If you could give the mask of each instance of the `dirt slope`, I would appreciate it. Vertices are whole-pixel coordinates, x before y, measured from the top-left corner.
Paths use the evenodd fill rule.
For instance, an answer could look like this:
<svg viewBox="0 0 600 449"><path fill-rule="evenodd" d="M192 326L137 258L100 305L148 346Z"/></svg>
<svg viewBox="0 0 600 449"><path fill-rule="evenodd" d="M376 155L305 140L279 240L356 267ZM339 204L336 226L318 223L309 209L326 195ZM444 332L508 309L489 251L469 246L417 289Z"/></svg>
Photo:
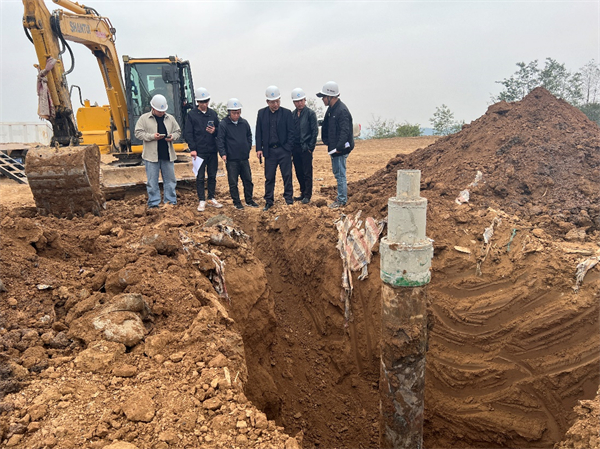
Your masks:
<svg viewBox="0 0 600 449"><path fill-rule="evenodd" d="M599 382L599 278L597 269L586 276L586 288L573 292L576 265L587 257L598 255L598 198L600 194L600 130L579 111L541 89L536 89L519 103L491 105L487 113L455 135L441 139L425 149L391 160L386 167L367 179L352 185L353 201L374 215L386 213L386 198L394 194L397 169L422 169L422 195L428 198L428 235L436 241L430 292L435 323L428 358L426 410L426 446L431 447L525 447L550 446L561 438L573 418L571 409L579 398L592 398ZM499 218L488 255L482 263L484 252L483 231ZM473 182L479 169L484 179L470 189L470 203L457 205L455 198ZM479 262L482 275L475 274Z"/></svg>

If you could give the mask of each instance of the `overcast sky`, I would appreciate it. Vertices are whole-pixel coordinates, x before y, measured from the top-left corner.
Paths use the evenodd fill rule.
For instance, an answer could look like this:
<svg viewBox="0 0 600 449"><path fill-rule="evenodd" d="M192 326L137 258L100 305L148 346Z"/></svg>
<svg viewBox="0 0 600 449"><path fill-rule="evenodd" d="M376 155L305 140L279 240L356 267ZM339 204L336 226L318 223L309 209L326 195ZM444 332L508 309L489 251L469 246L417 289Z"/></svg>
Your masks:
<svg viewBox="0 0 600 449"><path fill-rule="evenodd" d="M456 119L469 122L483 115L501 86L494 82L513 75L516 63L553 58L575 71L592 59L600 60L600 1L348 1L332 2L310 1L175 1L91 0L83 2L110 19L116 30L118 54L139 57L176 55L191 62L195 87L207 87L214 101L225 102L231 97L238 97L243 105L242 115L254 125L258 109L265 106L264 90L273 83L282 90L282 106L293 109L290 93L293 88L302 87L312 98L329 79L338 82L342 99L350 109L355 121L366 128L373 115L428 127L436 107L445 104L454 112ZM1 0L1 122L37 121L35 51L22 30L23 5L21 1ZM76 59L75 71L68 77L69 83L81 86L84 97L100 104L107 103L99 70L93 55L81 44L71 43ZM58 8L52 1L45 1L49 11ZM73 98L74 107L79 105L78 98Z"/></svg>

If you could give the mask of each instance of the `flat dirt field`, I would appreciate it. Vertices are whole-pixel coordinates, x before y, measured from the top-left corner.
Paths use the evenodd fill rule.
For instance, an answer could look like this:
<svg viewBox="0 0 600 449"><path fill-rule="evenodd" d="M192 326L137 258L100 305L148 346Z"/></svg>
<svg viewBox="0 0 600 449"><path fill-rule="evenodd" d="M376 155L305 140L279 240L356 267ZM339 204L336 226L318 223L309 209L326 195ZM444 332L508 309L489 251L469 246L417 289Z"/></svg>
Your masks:
<svg viewBox="0 0 600 449"><path fill-rule="evenodd" d="M349 203L342 211L325 207L335 196L335 182L324 146L315 151L315 190L311 204L285 206L278 177L274 209L233 209L225 178L217 178L217 197L226 207L198 213L194 186L179 186L177 206L148 210L143 189L109 201L101 217L90 215L69 220L37 215L29 189L0 178L0 275L5 291L0 293L0 440L5 447L145 449L188 448L378 448L380 316L380 288L378 244L365 281L354 276L350 320L345 320L336 219L358 213L382 221L387 215L387 199L395 195L397 169L421 169L421 195L428 200L427 235L434 240L432 279L428 287L429 337L426 378L424 448L598 448L600 313L600 129L580 112L538 88L520 102L491 105L487 113L452 136L359 141L348 159ZM264 178L255 157L251 162L257 203L263 206ZM462 190L469 190L470 201L459 204L455 201ZM482 233L492 226L493 234L486 243Z"/></svg>

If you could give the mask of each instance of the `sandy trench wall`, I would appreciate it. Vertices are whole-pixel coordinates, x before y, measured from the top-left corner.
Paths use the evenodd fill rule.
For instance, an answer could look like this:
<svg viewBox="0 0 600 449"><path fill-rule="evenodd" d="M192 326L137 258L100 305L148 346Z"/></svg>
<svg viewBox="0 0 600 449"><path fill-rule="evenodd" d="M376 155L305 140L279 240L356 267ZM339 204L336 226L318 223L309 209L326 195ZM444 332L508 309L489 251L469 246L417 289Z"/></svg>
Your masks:
<svg viewBox="0 0 600 449"><path fill-rule="evenodd" d="M273 308L274 322L264 327L265 307L258 302L249 312L247 301L253 302L256 295L249 295L247 290L253 291L253 284L249 277L263 280L263 269L248 271L243 267L228 268L228 287L234 299L233 314L243 330L250 377L246 389L249 398L263 407L269 417L276 418L292 435L302 431L305 447L354 447L358 444L372 446L377 444L377 381L379 373L378 356L378 330L372 327L379 321L375 318L365 319L365 315L375 317L378 313L378 264L373 264L371 276L355 294L354 318L346 328L343 316L343 305L340 301L341 283L341 260L336 246L337 234L333 222L339 215L328 210L311 208L305 211L287 211L255 220L246 220L242 225L245 232L251 236L255 256L263 263L267 295Z"/></svg>
<svg viewBox="0 0 600 449"><path fill-rule="evenodd" d="M591 271L579 292L573 292L574 268L583 254L593 254L598 246L560 241L526 222L498 210L464 206L434 198L430 204L428 235L435 239L432 282L428 287L431 327L427 369L425 447L529 447L550 446L559 442L575 418L572 408L580 399L593 397L598 385L599 307L600 275ZM338 431L346 426L323 426L324 417L335 423L341 416L356 428L371 430L378 417L377 379L379 367L379 308L380 288L378 260L375 256L367 282L354 281L353 320L346 329L339 297L341 264L335 245L337 236L333 226L334 215L323 211L318 218L311 214L287 213L243 225L253 239L255 255L264 263L269 292L277 318L274 336L262 358L262 369L271 376L281 399L281 422L292 432L303 430L307 447L318 444L377 444L377 433ZM476 274L476 265L482 258L484 245L482 233L495 219L499 221L488 256L481 262L481 276ZM345 394L361 400L361 408L347 417L338 408L346 403ZM329 400L325 414L320 399ZM312 369L318 375L311 377L304 374Z"/></svg>

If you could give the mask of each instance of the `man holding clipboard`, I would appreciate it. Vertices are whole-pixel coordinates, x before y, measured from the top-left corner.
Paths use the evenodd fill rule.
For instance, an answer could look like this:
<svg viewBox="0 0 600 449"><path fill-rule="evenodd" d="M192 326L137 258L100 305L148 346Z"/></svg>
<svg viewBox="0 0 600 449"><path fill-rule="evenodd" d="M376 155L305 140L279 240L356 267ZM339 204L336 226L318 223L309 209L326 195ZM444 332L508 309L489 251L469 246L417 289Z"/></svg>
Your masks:
<svg viewBox="0 0 600 449"><path fill-rule="evenodd" d="M216 112L209 108L210 93L203 87L196 89L195 93L197 108L190 110L187 116L184 131L184 137L189 147L195 166L200 162L196 177L196 185L199 202L197 210L203 212L207 204L220 209L223 205L215 199L216 181L218 166L218 153L216 139L218 134L219 120ZM208 201L206 201L204 186L205 172L207 177ZM198 157L202 161L197 161Z"/></svg>

